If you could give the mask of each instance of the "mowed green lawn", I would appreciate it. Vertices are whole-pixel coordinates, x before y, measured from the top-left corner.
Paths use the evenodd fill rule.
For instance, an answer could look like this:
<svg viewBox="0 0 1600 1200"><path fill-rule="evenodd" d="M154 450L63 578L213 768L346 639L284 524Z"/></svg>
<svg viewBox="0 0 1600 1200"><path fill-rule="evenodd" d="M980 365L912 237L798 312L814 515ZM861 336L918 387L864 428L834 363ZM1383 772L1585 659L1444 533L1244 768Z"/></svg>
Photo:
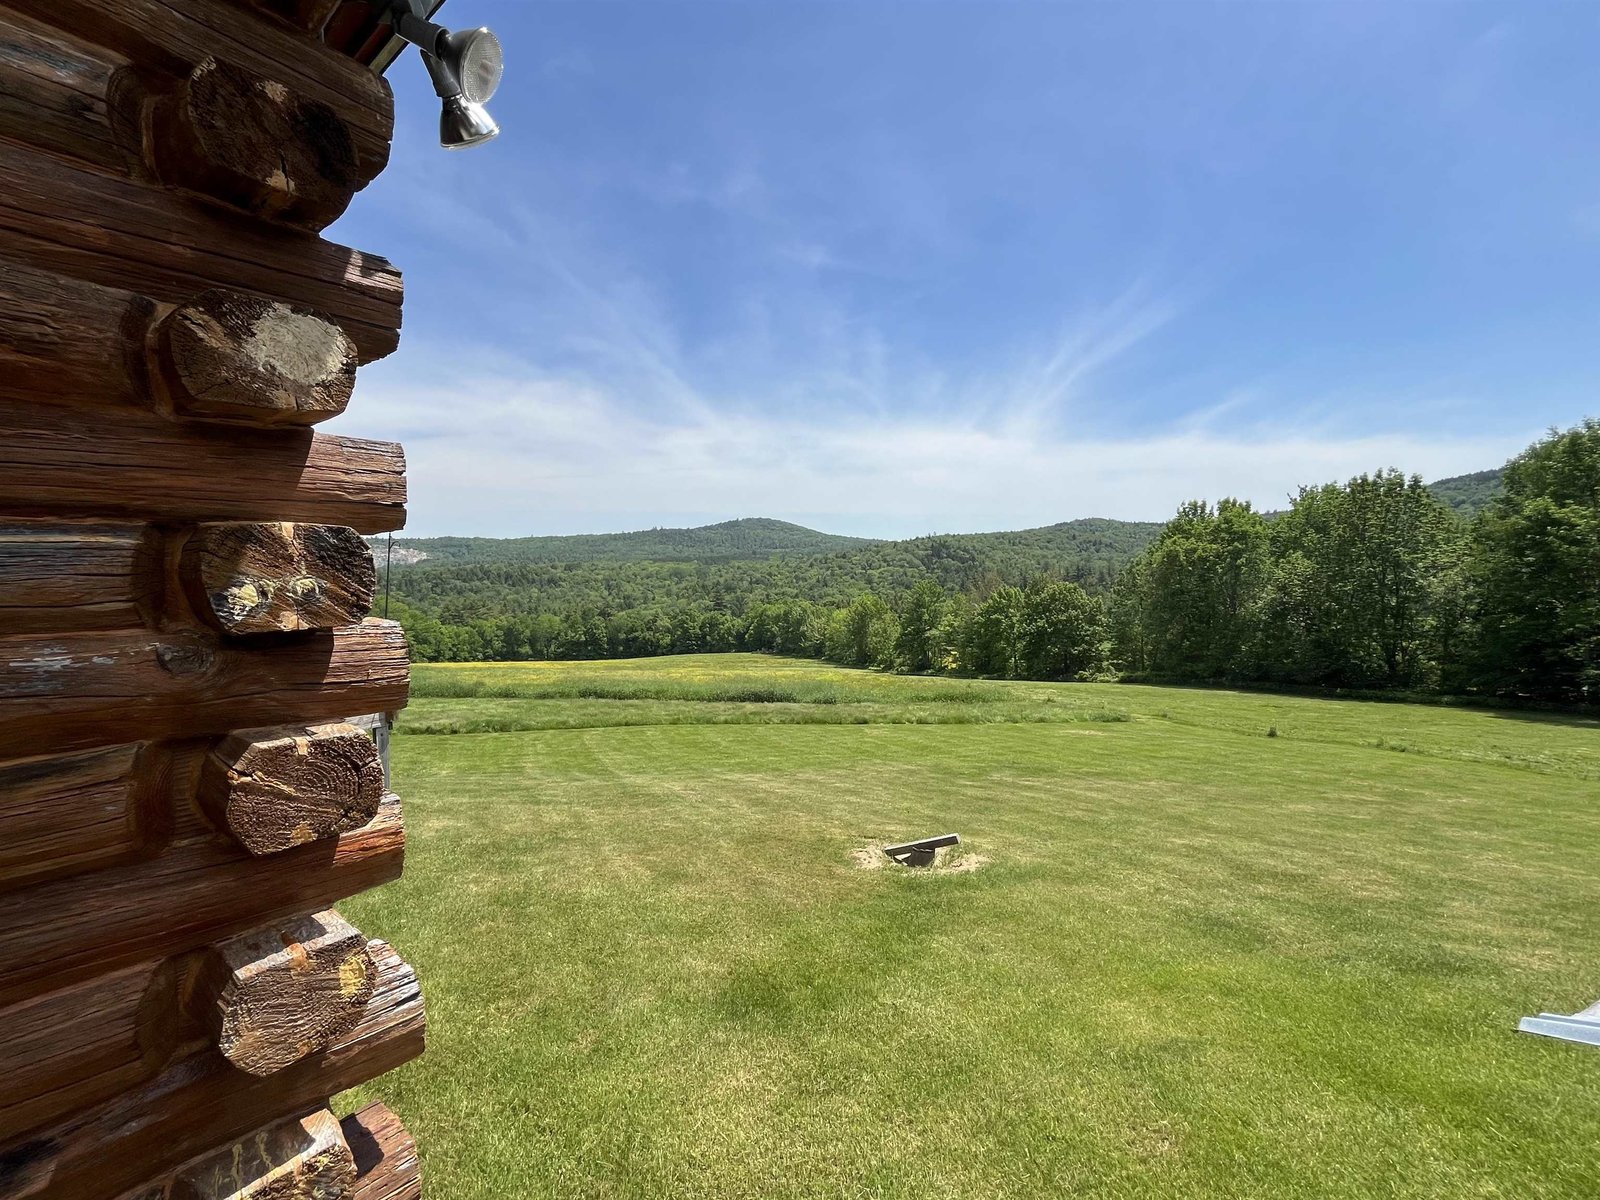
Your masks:
<svg viewBox="0 0 1600 1200"><path fill-rule="evenodd" d="M429 1054L347 1100L383 1096L419 1137L433 1197L1592 1197L1600 1193L1600 1051L1514 1033L1523 1013L1577 1010L1600 997L1600 727L1577 719L1179 689L904 678L732 654L625 662L422 667L393 752L409 833L405 879L342 905L345 915L393 942L421 973L429 1006ZM851 853L878 840L959 830L982 869L933 875L858 867Z"/></svg>

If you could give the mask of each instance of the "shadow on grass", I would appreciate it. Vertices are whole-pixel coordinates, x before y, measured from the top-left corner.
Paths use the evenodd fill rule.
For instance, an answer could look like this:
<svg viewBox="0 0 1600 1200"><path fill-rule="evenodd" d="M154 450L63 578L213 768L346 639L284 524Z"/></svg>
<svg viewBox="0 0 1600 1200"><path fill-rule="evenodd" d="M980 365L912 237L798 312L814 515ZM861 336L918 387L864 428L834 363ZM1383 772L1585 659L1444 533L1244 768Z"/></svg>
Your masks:
<svg viewBox="0 0 1600 1200"><path fill-rule="evenodd" d="M1251 695L1425 706L1482 712L1504 718L1600 729L1600 706L1571 707L1546 702L1489 696L1438 693L1410 690L1391 690L1237 681L1190 681L1127 676L1117 683L1184 692L1234 692Z"/></svg>
<svg viewBox="0 0 1600 1200"><path fill-rule="evenodd" d="M1486 710L1494 718L1590 730L1600 732L1600 713L1587 710L1552 710L1533 708L1498 707Z"/></svg>

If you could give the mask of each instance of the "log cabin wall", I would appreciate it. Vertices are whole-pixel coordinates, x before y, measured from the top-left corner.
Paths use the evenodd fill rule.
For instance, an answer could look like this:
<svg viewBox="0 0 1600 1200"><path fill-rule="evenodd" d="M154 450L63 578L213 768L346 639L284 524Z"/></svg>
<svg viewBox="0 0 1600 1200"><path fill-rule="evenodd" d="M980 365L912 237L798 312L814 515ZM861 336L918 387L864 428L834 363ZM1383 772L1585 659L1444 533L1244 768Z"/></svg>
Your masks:
<svg viewBox="0 0 1600 1200"><path fill-rule="evenodd" d="M397 625L368 619L376 578L362 535L398 529L405 520L404 458L398 445L319 434L314 426L346 408L359 366L394 351L400 333L401 279L387 261L318 235L386 165L392 128L392 96L383 78L321 36L340 0L0 0L0 1200L218 1200L222 1197L410 1198L421 1194L416 1150L396 1116L378 1103L339 1122L328 1101L421 1053L425 1021L416 976L393 948L344 921L333 905L399 875L405 846L401 811L370 738L345 718L401 708L408 690L408 650Z"/></svg>

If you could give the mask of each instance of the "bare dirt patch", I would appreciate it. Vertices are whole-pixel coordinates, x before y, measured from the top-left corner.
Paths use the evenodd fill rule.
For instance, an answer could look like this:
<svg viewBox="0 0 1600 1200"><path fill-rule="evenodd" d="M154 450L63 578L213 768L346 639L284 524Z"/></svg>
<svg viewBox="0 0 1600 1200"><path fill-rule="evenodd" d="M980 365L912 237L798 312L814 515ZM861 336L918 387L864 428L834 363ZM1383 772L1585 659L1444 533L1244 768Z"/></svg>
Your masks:
<svg viewBox="0 0 1600 1200"><path fill-rule="evenodd" d="M934 863L928 867L918 868L908 867L894 862L884 852L884 847L891 843L885 841L874 841L850 852L852 863L857 869L874 871L887 869L921 875L937 875L974 872L991 862L990 857L965 846L948 847L936 850Z"/></svg>

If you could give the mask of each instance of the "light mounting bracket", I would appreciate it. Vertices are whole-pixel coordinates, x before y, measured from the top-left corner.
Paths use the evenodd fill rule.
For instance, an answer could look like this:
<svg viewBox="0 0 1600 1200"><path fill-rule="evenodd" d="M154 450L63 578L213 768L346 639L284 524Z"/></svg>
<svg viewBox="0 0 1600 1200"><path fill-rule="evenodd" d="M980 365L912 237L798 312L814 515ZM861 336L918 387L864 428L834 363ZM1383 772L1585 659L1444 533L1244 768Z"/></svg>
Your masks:
<svg viewBox="0 0 1600 1200"><path fill-rule="evenodd" d="M499 128L484 106L497 90L503 71L503 52L498 38L487 28L452 31L432 21L429 0L389 0L388 14L397 36L418 47L442 105L439 142L447 149L459 149L479 145L498 136Z"/></svg>

